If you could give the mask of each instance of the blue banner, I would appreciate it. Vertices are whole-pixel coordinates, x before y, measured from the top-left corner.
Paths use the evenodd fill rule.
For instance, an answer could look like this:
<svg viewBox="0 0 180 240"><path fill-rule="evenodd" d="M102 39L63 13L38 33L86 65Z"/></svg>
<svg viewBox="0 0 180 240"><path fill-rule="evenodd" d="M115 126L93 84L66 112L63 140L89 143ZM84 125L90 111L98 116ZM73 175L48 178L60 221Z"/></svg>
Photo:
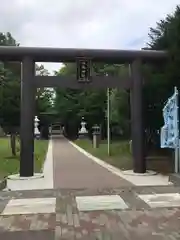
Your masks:
<svg viewBox="0 0 180 240"><path fill-rule="evenodd" d="M164 125L161 129L161 148L177 148L179 145L179 133L178 114L178 93L177 88L175 88L175 92L171 98L169 98L164 108L163 109Z"/></svg>

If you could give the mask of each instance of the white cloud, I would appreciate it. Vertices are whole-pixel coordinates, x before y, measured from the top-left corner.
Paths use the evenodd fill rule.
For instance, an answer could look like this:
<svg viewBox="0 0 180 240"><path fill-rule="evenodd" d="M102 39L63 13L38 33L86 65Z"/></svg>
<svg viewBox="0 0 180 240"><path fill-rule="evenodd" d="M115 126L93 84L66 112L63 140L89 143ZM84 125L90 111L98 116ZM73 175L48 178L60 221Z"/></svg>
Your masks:
<svg viewBox="0 0 180 240"><path fill-rule="evenodd" d="M155 26L157 21L163 18L174 10L177 4L179 4L179 0L124 0L50 0L6 0L1 4L0 13L1 18L0 25L0 31L9 32L24 46L65 47L92 48L117 48L121 49L126 48L136 48L138 49L144 46L148 39L149 28ZM50 70L60 65L50 64L52 65L47 65Z"/></svg>

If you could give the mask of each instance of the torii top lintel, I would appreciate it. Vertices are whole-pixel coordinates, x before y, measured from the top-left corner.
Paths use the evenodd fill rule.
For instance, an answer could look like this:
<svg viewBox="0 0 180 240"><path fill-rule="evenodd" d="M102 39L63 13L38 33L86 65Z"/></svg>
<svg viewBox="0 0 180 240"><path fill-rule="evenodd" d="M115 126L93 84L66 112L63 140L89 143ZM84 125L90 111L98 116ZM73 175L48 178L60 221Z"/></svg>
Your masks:
<svg viewBox="0 0 180 240"><path fill-rule="evenodd" d="M91 59L95 62L118 63L132 62L134 59L139 58L143 61L151 62L152 61L154 62L159 61L166 60L168 55L167 51L144 50L133 50L101 49L82 49L64 48L60 48L28 47L24 47L4 46L0 46L0 61L22 61L25 56L29 56L36 62L73 62L79 57L85 57Z"/></svg>

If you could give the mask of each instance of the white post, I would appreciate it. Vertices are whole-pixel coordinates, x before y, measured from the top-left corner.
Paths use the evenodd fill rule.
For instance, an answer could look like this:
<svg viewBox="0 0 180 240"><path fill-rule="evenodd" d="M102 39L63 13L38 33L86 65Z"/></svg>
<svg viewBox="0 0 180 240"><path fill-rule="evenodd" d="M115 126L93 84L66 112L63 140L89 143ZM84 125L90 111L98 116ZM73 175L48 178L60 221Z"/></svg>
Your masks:
<svg viewBox="0 0 180 240"><path fill-rule="evenodd" d="M175 148L175 173L178 173L179 171L179 148Z"/></svg>
<svg viewBox="0 0 180 240"><path fill-rule="evenodd" d="M132 135L131 133L130 141L129 142L129 146L130 152L132 155ZM128 72L130 78L131 76L131 64L129 64L128 69L129 67ZM130 107L132 103L131 91L130 92ZM132 113L130 114L132 115ZM132 117L133 116L131 116L131 117Z"/></svg>
<svg viewBox="0 0 180 240"><path fill-rule="evenodd" d="M110 92L108 87L107 90L107 136L108 150L108 155L110 155Z"/></svg>

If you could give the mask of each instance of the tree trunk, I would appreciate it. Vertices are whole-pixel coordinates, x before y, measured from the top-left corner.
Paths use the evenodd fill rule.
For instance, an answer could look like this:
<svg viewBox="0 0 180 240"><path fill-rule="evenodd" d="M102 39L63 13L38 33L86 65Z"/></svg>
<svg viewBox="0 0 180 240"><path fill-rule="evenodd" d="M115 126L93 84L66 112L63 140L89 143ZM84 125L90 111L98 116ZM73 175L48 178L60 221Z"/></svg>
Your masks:
<svg viewBox="0 0 180 240"><path fill-rule="evenodd" d="M16 156L16 134L15 133L11 133L10 138L11 147L12 155L15 156Z"/></svg>

